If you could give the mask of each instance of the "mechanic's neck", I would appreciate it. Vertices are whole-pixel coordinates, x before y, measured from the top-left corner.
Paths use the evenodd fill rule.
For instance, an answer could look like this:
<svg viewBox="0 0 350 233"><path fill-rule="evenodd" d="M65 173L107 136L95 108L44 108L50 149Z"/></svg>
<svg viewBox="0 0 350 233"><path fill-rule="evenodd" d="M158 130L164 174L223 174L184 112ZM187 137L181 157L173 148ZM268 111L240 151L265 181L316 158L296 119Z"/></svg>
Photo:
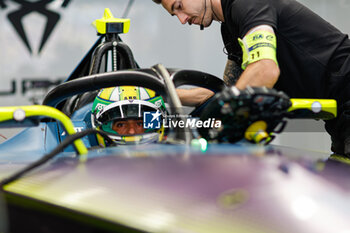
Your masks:
<svg viewBox="0 0 350 233"><path fill-rule="evenodd" d="M221 0L210 0L211 4L211 7L213 12L213 16L214 20L221 22L224 22L224 18L221 2Z"/></svg>

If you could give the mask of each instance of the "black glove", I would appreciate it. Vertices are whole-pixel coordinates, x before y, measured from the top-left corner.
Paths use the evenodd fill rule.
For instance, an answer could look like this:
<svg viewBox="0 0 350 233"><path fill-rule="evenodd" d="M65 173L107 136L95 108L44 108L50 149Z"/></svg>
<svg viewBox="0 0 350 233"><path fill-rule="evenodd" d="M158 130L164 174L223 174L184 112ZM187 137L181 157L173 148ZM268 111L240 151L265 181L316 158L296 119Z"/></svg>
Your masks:
<svg viewBox="0 0 350 233"><path fill-rule="evenodd" d="M269 89L264 87L254 88L249 87L244 90L239 90L235 87L227 87L221 92L215 95L212 100L201 113L200 117L203 121L210 118L214 118L217 120L221 120L222 124L221 129L211 129L199 128L198 130L201 135L208 140L216 140L220 142L228 142L232 143L241 140L249 126L258 121L264 121L267 125L266 132L269 133L274 132L275 128L280 124L291 103L288 96L282 92L279 92L273 89Z"/></svg>

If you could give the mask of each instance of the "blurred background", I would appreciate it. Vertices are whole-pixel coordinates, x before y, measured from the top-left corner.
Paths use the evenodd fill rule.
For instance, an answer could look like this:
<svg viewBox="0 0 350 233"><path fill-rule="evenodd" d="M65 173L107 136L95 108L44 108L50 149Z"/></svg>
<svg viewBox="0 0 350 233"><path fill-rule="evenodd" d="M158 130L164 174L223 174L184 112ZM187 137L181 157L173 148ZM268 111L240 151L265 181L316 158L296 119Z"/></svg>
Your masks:
<svg viewBox="0 0 350 233"><path fill-rule="evenodd" d="M149 0L101 0L97 1L87 0L0 0L0 106L25 105L36 103L41 103L43 95L53 86L66 79L97 39L95 29L90 25L94 20L102 17L105 8L110 8L115 18L125 16L131 19L131 25L129 33L120 37L130 46L138 63L142 67L148 67L161 62L167 67L199 70L210 73L221 78L226 62L226 56L223 52L223 45L220 34L220 23L214 22L210 27L201 32L198 26L181 25L176 17L172 17L160 6ZM329 152L330 140L324 129L322 121L307 120L290 122L285 132L278 136L274 144L283 145L312 150ZM305 0L300 1L345 33L350 32L350 26L348 22L348 13L350 9L350 0ZM18 130L0 129L0 142L14 135ZM48 21L49 27L45 29Z"/></svg>

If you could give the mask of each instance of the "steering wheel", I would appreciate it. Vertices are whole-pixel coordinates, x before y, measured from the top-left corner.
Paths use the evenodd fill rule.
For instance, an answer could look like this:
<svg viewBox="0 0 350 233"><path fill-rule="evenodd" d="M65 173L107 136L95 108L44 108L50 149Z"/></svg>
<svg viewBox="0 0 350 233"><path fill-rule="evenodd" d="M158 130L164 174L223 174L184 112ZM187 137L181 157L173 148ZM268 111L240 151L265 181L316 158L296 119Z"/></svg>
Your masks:
<svg viewBox="0 0 350 233"><path fill-rule="evenodd" d="M198 130L201 135L208 140L212 140L220 142L228 142L233 143L245 138L255 143L261 143L263 139L265 144L272 140L272 133L278 133L283 130L286 123L283 119L286 115L289 108L292 104L288 96L282 92L279 92L273 89L269 89L264 87L248 87L244 90L238 90L235 86L225 88L222 92L215 95L211 101L201 113L200 118L203 121L210 119L221 120L221 128L199 128ZM258 141L254 137L258 135Z"/></svg>

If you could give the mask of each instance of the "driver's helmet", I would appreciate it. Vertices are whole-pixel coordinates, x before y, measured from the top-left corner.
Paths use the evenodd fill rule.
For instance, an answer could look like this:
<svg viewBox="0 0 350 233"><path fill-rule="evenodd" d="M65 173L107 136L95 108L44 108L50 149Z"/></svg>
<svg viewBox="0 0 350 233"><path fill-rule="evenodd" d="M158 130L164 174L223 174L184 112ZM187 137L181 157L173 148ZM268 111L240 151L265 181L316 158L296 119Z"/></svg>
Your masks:
<svg viewBox="0 0 350 233"><path fill-rule="evenodd" d="M121 145L146 143L162 141L164 136L163 118L166 116L166 109L162 96L157 96L155 92L149 89L135 86L119 86L117 87L113 87L101 89L94 101L92 109L92 126L107 133L112 140L117 144ZM121 124L125 124L120 122L136 122L136 126L140 129L130 133L122 134L115 128ZM144 112L149 115L159 116L153 128L143 124ZM106 142L101 136L97 135L97 139L100 146L106 146Z"/></svg>

